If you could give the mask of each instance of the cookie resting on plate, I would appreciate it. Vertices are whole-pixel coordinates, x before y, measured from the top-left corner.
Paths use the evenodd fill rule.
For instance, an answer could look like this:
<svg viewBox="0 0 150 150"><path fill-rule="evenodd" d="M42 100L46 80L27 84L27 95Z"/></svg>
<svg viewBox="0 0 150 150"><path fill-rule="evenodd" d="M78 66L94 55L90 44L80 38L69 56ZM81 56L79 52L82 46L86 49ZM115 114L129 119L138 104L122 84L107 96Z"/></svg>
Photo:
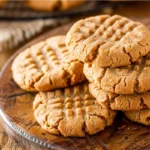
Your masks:
<svg viewBox="0 0 150 150"><path fill-rule="evenodd" d="M71 28L67 34L66 39L66 45L69 46L69 50L73 53L76 58L83 62L85 62L93 64L97 67L114 67L125 66L130 64L133 62L137 61L140 57L146 55L149 51L150 53L150 31L146 26L141 23L137 22L135 22L127 18L117 15L112 16L106 15L99 15L101 16L97 16L91 17L77 21Z"/></svg>
<svg viewBox="0 0 150 150"><path fill-rule="evenodd" d="M112 124L114 119L116 115L116 111L111 110L106 108L104 108L96 102L96 99L89 94L88 84L89 83L85 82L74 86L65 88L63 89L57 89L52 91L46 92L41 92L37 94L33 103L34 113L34 115L37 121L41 126L43 129L53 134L60 134L64 136L69 136L84 137L84 136L89 134L91 135L96 133L102 130L106 127Z"/></svg>
<svg viewBox="0 0 150 150"><path fill-rule="evenodd" d="M89 91L92 96L96 98L98 105L99 103L102 107L114 110L125 111L132 111L139 110L147 108L150 109L150 92L141 93L137 93L126 95L115 94L113 93L107 92L103 90L102 89L97 87L95 84L91 83L89 85Z"/></svg>
<svg viewBox="0 0 150 150"><path fill-rule="evenodd" d="M150 109L143 109L145 110L134 111L124 112L124 115L130 120L134 122L140 123L146 125L150 126Z"/></svg>
<svg viewBox="0 0 150 150"><path fill-rule="evenodd" d="M139 59L139 60L132 64L125 67L111 68L100 68L96 66L93 64L87 64L87 62L84 66L84 73L88 80L93 83L97 85L100 89L101 88L106 91L118 94L134 94L135 92L140 93L142 93L150 90L150 82L149 84L150 78L150 53L147 54L147 55Z"/></svg>
<svg viewBox="0 0 150 150"><path fill-rule="evenodd" d="M80 62L74 57L71 54L66 47L65 42L65 36L56 36L50 38L35 45L25 50L18 55L15 59L12 65L12 69L13 77L16 83L23 89L29 91L44 91L70 86L68 85L73 85L79 82L81 82L85 80L85 76L83 74L83 64Z"/></svg>

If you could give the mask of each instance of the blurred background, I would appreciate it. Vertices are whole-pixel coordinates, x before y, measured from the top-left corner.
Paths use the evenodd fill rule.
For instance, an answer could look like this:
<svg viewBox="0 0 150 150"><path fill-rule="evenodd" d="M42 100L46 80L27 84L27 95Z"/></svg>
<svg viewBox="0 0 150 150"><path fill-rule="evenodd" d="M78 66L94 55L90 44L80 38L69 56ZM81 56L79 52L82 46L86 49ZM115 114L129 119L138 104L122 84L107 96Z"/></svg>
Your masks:
<svg viewBox="0 0 150 150"><path fill-rule="evenodd" d="M55 28L77 20L83 18L94 15L107 14L117 14L121 15L138 20L144 20L144 23L150 28L150 1L129 1L131 0L125 1L110 0L105 1L91 0L30 0L26 1L20 0L0 0L0 71L3 66L11 55L21 47L28 42L38 36L40 36L48 31L52 30ZM18 143L8 136L0 125L0 149L3 150L23 150Z"/></svg>
<svg viewBox="0 0 150 150"><path fill-rule="evenodd" d="M1 69L5 62L12 54L18 48L33 38L38 35L54 28L58 26L63 25L69 22L92 15L105 14L118 14L130 17L140 18L144 19L149 17L150 13L150 1L125 1L109 0L105 1L95 0L30 0L26 1L22 0L0 0L0 61L1 59L0 68Z"/></svg>

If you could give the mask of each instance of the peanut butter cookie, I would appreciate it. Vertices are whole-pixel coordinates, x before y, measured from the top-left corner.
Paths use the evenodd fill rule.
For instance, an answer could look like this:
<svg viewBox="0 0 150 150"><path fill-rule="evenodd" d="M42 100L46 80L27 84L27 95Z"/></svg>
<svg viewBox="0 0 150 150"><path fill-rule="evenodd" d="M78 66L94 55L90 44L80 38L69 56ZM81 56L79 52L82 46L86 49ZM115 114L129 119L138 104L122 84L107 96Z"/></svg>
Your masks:
<svg viewBox="0 0 150 150"><path fill-rule="evenodd" d="M61 134L64 136L72 136L83 137L88 134L92 135L102 130L106 127L112 124L116 114L116 111L110 110L102 107L101 105L97 104L96 99L89 94L88 84L89 83L85 82L74 86L62 89L58 89L53 91L47 92L41 92L36 95L33 105L34 111L34 115L37 121L41 126L44 129L49 132L53 134Z"/></svg>
<svg viewBox="0 0 150 150"><path fill-rule="evenodd" d="M124 112L125 116L130 120L134 122L140 123L146 125L150 126L150 109L143 109L145 110L134 111Z"/></svg>
<svg viewBox="0 0 150 150"><path fill-rule="evenodd" d="M98 87L92 83L90 84L89 85L89 90L90 94L96 98L98 105L99 103L102 107L114 110L127 111L132 111L139 110L147 108L150 109L150 92L147 92L139 94L123 95L115 94L107 92Z"/></svg>
<svg viewBox="0 0 150 150"><path fill-rule="evenodd" d="M66 47L65 42L65 36L54 36L56 37L52 37L33 46L20 53L15 59L12 65L12 69L13 77L16 83L23 89L29 91L43 91L52 90L52 89L65 87L71 85L73 85L77 83L85 80L85 76L83 74L83 64L76 59L76 58L72 56Z"/></svg>
<svg viewBox="0 0 150 150"><path fill-rule="evenodd" d="M147 54L147 55L139 59L137 62L133 63L132 64L125 67L113 68L100 68L98 67L94 64L90 64L86 63L84 66L84 73L88 79L90 81L97 85L100 89L101 88L106 91L118 94L132 94L136 92L138 93L142 93L150 90L150 53Z"/></svg>
<svg viewBox="0 0 150 150"><path fill-rule="evenodd" d="M93 64L94 63L96 67L116 67L125 66L130 64L133 62L137 61L141 56L145 56L149 51L150 53L150 32L148 28L142 24L138 22L135 22L127 18L117 15L112 16L106 15L99 15L101 16L97 16L84 19L77 21L71 28L66 37L66 43L68 47L69 45L69 50L73 53L76 58L83 62L91 63Z"/></svg>

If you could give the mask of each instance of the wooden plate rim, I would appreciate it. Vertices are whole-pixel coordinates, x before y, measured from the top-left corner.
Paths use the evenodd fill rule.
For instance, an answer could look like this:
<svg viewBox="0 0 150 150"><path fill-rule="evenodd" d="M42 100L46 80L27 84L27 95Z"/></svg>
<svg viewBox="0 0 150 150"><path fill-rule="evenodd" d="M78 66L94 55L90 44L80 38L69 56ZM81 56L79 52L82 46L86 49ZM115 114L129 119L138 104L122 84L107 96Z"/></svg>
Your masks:
<svg viewBox="0 0 150 150"><path fill-rule="evenodd" d="M11 121L8 115L4 113L4 109L3 111L2 107L0 103L0 114L3 120L6 124L9 127L18 134L29 141L29 142L33 142L33 143L46 148L53 148L57 149L57 147L53 146L56 144L53 142L48 142L44 141L39 137L34 135L28 134L24 128L18 127L20 126L16 124L11 122ZM47 38L47 37L50 33L54 33L55 35L55 31L57 31L63 28L65 29L65 28L69 29L73 23L74 22L61 26L49 31L48 32L41 35L40 35L29 42L27 43L16 51L7 61L3 67L0 73L0 82L4 73L7 68L8 64L11 64L14 59L19 53L32 45L37 43L41 40L43 40Z"/></svg>

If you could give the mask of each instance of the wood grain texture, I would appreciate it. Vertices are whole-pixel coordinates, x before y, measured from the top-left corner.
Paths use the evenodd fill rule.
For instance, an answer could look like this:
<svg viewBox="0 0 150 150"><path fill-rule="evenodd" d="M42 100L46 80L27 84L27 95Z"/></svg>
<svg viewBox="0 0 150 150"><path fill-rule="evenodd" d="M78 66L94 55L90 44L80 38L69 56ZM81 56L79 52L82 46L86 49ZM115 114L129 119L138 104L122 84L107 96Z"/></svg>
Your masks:
<svg viewBox="0 0 150 150"><path fill-rule="evenodd" d="M25 91L21 89L17 86L12 78L11 67L12 62L18 53L41 40L43 40L51 36L61 34L65 34L68 30L72 24L70 24L54 30L43 35L26 45L14 54L9 60L6 64L2 71L0 78L0 109L1 107L0 113L6 125L5 130L13 137L17 140L23 149L31 150L46 149L66 149L70 150L77 149L92 150L90 149L99 150L103 150L107 149L112 150L119 150L123 149L130 150L150 149L150 142L148 142L150 139L150 129L149 127L133 123L124 118L120 112L115 121L113 125L107 128L103 131L95 135L84 137L86 138L66 138L62 136L58 136L50 134L42 129L41 129L39 125L34 118L33 114L32 105L33 100L36 93L30 93ZM148 25L150 28L150 20L141 19L141 21Z"/></svg>

